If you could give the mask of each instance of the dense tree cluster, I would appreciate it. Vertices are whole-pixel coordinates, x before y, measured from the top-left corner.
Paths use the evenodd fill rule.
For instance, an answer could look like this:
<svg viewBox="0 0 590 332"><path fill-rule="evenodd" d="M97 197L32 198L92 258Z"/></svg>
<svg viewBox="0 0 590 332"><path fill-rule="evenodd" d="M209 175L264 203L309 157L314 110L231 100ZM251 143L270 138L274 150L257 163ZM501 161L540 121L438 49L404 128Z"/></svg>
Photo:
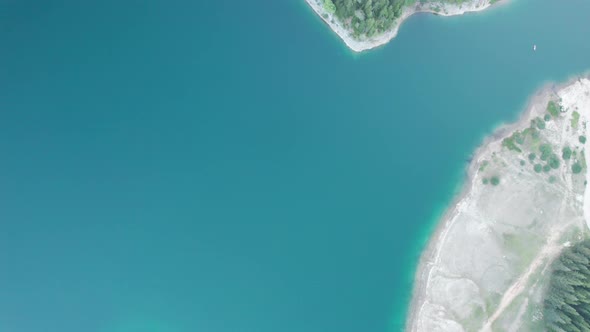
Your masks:
<svg viewBox="0 0 590 332"><path fill-rule="evenodd" d="M553 331L566 332L573 331L577 332L586 331L590 331L590 239L566 249L552 265L553 270L549 287L545 296L544 305L544 314L545 324L548 331Z"/></svg>
<svg viewBox="0 0 590 332"><path fill-rule="evenodd" d="M329 12L334 12L339 19L352 30L353 34L357 37L365 36L369 37L385 31L391 28L396 19L402 15L403 6L415 4L417 1L423 4L431 2L438 4L445 3L458 4L472 0L442 0L438 1L430 0L324 0L324 4Z"/></svg>
<svg viewBox="0 0 590 332"><path fill-rule="evenodd" d="M336 8L335 14L338 18L352 29L353 33L357 36L371 36L389 29L397 18L401 15L402 8L408 0L332 0Z"/></svg>

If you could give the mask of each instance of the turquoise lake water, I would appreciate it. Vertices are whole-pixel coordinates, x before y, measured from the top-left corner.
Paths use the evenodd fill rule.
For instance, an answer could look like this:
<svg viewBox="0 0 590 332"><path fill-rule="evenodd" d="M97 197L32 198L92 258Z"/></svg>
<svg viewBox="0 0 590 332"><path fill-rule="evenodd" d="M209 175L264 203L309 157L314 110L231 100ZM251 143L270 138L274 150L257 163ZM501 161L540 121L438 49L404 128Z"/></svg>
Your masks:
<svg viewBox="0 0 590 332"><path fill-rule="evenodd" d="M0 332L385 332L402 330L411 294L412 281L419 256L439 217L456 193L471 153L498 124L516 119L531 94L550 80L560 81L590 69L590 1L516 0L481 14L447 18L420 14L408 20L393 43L368 53L353 54L301 0L224 2L164 1L0 1Z"/></svg>

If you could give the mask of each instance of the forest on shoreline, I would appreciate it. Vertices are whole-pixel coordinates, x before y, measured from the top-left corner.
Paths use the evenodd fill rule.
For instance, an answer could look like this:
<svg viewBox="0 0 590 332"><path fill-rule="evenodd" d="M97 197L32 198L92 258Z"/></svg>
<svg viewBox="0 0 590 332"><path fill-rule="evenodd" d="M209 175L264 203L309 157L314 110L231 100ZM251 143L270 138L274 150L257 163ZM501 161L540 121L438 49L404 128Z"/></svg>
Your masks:
<svg viewBox="0 0 590 332"><path fill-rule="evenodd" d="M355 38L370 37L384 32L391 28L395 22L401 15L404 7L415 4L417 2L426 3L434 1L416 0L323 0L325 9L330 13L335 15L344 25L350 29ZM445 0L438 2L441 3L459 4L473 0Z"/></svg>
<svg viewBox="0 0 590 332"><path fill-rule="evenodd" d="M586 240L571 247L566 248L555 261L552 265L552 274L550 278L550 283L545 295L544 306L544 318L547 331L555 332L576 331L590 331L590 240Z"/></svg>

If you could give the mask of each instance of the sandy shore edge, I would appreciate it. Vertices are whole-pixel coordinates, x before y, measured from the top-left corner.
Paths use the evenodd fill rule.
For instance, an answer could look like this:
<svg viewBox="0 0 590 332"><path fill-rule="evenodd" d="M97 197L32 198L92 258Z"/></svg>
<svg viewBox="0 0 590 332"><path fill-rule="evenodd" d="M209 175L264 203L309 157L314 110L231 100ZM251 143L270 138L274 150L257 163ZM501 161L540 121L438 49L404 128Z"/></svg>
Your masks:
<svg viewBox="0 0 590 332"><path fill-rule="evenodd" d="M423 251L415 275L412 296L405 324L404 331L415 331L415 326L413 326L421 309L425 298L426 284L434 262L440 250L441 243L445 239L445 235L451 227L460 207L460 202L464 200L470 193L474 184L473 180L478 171L478 162L485 155L489 154L492 148L493 143L500 141L506 137L510 136L513 131L527 125L535 108L545 110L545 105L538 105L546 102L550 96L556 96L557 92L571 85L577 81L584 78L590 79L590 73L573 76L564 83L559 84L553 83L546 83L530 97L524 110L516 121L512 123L500 125L491 135L487 136L473 154L470 162L467 166L461 191L453 200L449 207L440 219L433 234L431 236L426 247Z"/></svg>
<svg viewBox="0 0 590 332"><path fill-rule="evenodd" d="M457 5L451 4L438 3L420 4L419 2L414 5L406 7L391 29L384 33L365 40L358 40L353 37L348 29L344 27L336 16L328 13L323 6L323 0L305 0L307 3L316 13L345 43L350 49L356 52L360 52L378 47L387 43L397 36L400 27L406 19L415 14L420 13L430 13L442 16L454 16L468 13L481 11L499 3L505 3L509 0L500 0L492 4L492 0L474 0L469 3Z"/></svg>

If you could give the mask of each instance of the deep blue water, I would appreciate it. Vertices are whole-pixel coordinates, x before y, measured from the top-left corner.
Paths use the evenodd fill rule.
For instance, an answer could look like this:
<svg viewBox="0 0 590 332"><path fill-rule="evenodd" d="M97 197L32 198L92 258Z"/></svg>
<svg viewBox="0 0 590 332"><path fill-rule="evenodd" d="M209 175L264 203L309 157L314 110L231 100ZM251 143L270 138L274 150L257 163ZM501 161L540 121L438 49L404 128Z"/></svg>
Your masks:
<svg viewBox="0 0 590 332"><path fill-rule="evenodd" d="M590 1L517 0L481 14L450 18L418 14L403 25L397 39L386 46L360 55L351 53L301 0L270 1L26 1L0 0L0 332L385 332L402 330L411 293L412 281L419 256L437 220L459 187L469 155L499 122L515 120L531 94L549 80L561 81L590 68Z"/></svg>

